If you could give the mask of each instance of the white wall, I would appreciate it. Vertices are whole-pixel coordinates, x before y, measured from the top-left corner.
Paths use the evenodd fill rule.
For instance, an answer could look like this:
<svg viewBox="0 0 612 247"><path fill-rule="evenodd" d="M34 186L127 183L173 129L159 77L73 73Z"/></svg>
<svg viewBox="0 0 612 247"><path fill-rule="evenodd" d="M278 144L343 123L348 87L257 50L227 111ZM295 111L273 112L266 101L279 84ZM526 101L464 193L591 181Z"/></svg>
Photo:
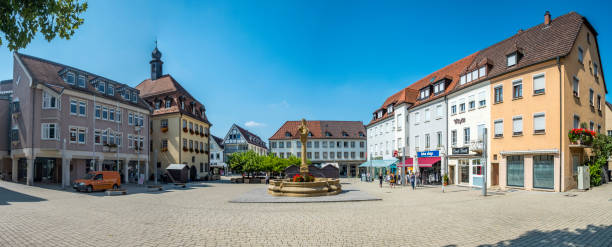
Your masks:
<svg viewBox="0 0 612 247"><path fill-rule="evenodd" d="M362 139L309 139L308 142L311 142L311 147L307 148L307 151L312 153L310 160L314 162L350 161L361 160L365 160L366 150L366 140ZM270 140L271 153L273 153L278 157L288 158L287 154L289 154L297 157L301 151L301 147L298 147L299 139L293 139L289 140ZM337 158L337 152L342 152L342 158ZM348 152L349 156L348 158L344 158L344 152ZM330 152L334 152L334 159L331 158ZM355 158L351 158L351 153L355 152ZM334 147L330 147L330 142L334 143ZM339 149L337 146L337 142L341 142ZM324 153L327 153L327 158L324 158ZM348 147L343 146L346 141ZM364 153L362 158L359 153ZM289 142L290 147L286 147ZM354 147L351 147L352 143L354 143ZM318 159L317 157L315 153L318 153ZM319 143L317 148L316 142ZM283 156L279 155L283 152ZM281 142L283 146L281 149ZM362 142L363 147L360 146ZM325 141L326 145L323 144Z"/></svg>
<svg viewBox="0 0 612 247"><path fill-rule="evenodd" d="M438 150L438 146L442 146L446 147L446 137L447 133L446 128L447 119L446 108L444 98L440 98L426 104L410 109L409 116L409 148L410 152L409 153L411 157L416 157L417 147L419 151L434 150ZM428 133L430 137L430 145L428 149L426 146L426 136ZM442 134L441 143L438 143L437 136L438 131ZM429 119L426 118L427 112L429 112ZM416 136L418 136L418 144L417 141Z"/></svg>
<svg viewBox="0 0 612 247"><path fill-rule="evenodd" d="M406 115L407 117L407 104L403 104L394 107L393 116L387 118L369 126L367 126L368 160L371 157L376 158L389 159L393 159L393 154L396 149L401 156L401 149L406 145L406 137L408 132Z"/></svg>

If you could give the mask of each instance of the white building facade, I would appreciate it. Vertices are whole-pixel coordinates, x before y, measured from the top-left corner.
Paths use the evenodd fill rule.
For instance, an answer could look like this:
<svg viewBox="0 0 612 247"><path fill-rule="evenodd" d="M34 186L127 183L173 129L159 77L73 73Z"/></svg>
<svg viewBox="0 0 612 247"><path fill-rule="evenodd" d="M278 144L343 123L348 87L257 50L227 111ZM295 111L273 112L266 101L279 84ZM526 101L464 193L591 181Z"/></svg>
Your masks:
<svg viewBox="0 0 612 247"><path fill-rule="evenodd" d="M490 125L491 120L490 117L491 110L490 103L490 85L489 81L485 81L462 88L458 88L447 96L448 107L448 137L447 141L449 144L447 150L448 157L449 183L452 184L481 187L483 183L484 167L486 162L486 170L489 175L486 181L491 181L490 175L491 163L490 159L483 162L482 157L482 153L490 149L490 143L487 141L487 147L483 149L483 135L485 128L489 137L492 132ZM488 187L492 186L489 182Z"/></svg>
<svg viewBox="0 0 612 247"><path fill-rule="evenodd" d="M225 158L224 154L223 139L215 136L211 135L212 139L210 143L210 165L214 174L217 175L226 175L224 171L227 171L227 165L224 159Z"/></svg>
<svg viewBox="0 0 612 247"><path fill-rule="evenodd" d="M408 135L408 128L406 128L408 111L409 103L401 103L398 105L392 104L388 105L383 109L378 110L375 114L374 120L367 126L368 159L383 160L390 160L394 158L402 159L400 158L405 155L403 151L406 143L406 138Z"/></svg>
<svg viewBox="0 0 612 247"><path fill-rule="evenodd" d="M441 182L441 177L445 172L446 166L446 154L445 154L447 126L446 104L443 96L430 102L414 107L409 110L409 131L410 136L408 144L408 154L410 158L406 161L409 166L412 162L413 167L419 166L419 172L422 177L424 183L437 183Z"/></svg>

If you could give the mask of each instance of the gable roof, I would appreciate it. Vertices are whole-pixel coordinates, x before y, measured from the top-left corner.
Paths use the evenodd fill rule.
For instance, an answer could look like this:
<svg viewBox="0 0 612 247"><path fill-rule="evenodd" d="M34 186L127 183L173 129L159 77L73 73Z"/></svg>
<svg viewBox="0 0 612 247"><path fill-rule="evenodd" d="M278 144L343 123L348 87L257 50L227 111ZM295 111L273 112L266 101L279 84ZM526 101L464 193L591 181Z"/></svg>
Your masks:
<svg viewBox="0 0 612 247"><path fill-rule="evenodd" d="M196 99L186 90L170 75L166 74L155 80L147 79L141 82L141 83L135 87L140 90L142 97L154 104L156 100L160 100L173 94L178 94L187 97L190 101L195 102L194 108L204 108L204 112L201 117L198 109L195 115L189 109L192 107L185 103L185 109L181 109L178 105L178 101L169 108L162 107L159 109L153 109L153 115L157 115L173 113L180 113L188 115L211 125L207 118L204 105Z"/></svg>
<svg viewBox="0 0 612 247"><path fill-rule="evenodd" d="M268 148L266 144L260 137L241 127L236 124L234 124L234 125L242 135L246 141L250 144L261 147L265 149L269 149Z"/></svg>
<svg viewBox="0 0 612 247"><path fill-rule="evenodd" d="M566 56L571 52L582 25L585 24L596 35L595 31L585 18L575 12L570 13L560 16L552 20L549 25L542 23L524 31L520 31L514 35L502 41L492 45L480 51L475 58L469 65L465 67L461 74L465 74L485 65L488 65L488 71L486 76L462 85L458 85L455 89L455 91L483 81L533 65ZM521 56L516 65L507 67L507 55L516 51L520 52Z"/></svg>
<svg viewBox="0 0 612 247"><path fill-rule="evenodd" d="M306 121L307 127L312 134L312 139L366 139L366 132L365 127L361 121ZM275 140L298 139L300 138L298 130L301 125L301 121L286 121L269 140ZM286 136L286 133L290 133L290 137ZM344 132L349 136L342 136ZM326 132L332 135L327 137ZM359 133L362 133L361 137Z"/></svg>
<svg viewBox="0 0 612 247"><path fill-rule="evenodd" d="M211 135L211 136L218 146L223 149L224 147L223 143L223 139L213 135Z"/></svg>
<svg viewBox="0 0 612 247"><path fill-rule="evenodd" d="M129 100L123 99L119 92L122 88L126 88L131 91L138 92L137 90L126 85L104 77L73 67L36 57L15 52L15 55L23 64L28 73L32 76L33 84L42 84L55 91L60 94L65 89L69 89L105 98L146 109L150 111L150 107L139 95L136 103ZM77 85L71 85L64 81L60 74L67 71L73 71L80 75L84 75L86 78L85 88L82 88ZM99 92L92 83L96 80L100 80L112 83L115 87L115 92L113 96Z"/></svg>

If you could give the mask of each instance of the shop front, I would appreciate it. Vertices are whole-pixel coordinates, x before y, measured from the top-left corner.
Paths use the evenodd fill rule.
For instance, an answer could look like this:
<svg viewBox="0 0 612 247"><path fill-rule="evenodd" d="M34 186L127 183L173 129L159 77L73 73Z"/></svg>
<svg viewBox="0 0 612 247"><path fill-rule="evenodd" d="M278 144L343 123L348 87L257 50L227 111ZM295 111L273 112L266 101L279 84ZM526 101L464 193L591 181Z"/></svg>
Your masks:
<svg viewBox="0 0 612 247"><path fill-rule="evenodd" d="M500 178L500 185L503 187L523 188L529 190L534 189L553 190L558 189L556 186L558 171L560 164L560 159L556 150L545 150L541 151L527 151L501 152L503 159L500 165L500 172L502 176Z"/></svg>
<svg viewBox="0 0 612 247"><path fill-rule="evenodd" d="M393 159L385 160L370 160L365 162L360 165L359 164L359 168L365 168L365 169L372 177L376 178L380 175L384 176L389 174L392 170L393 169L397 169L397 166L398 160L394 158Z"/></svg>
<svg viewBox="0 0 612 247"><path fill-rule="evenodd" d="M449 166L449 176L452 184L467 186L483 187L484 179L484 173L482 156L476 153L470 153L470 147L460 147L458 148L453 148L451 154L448 158Z"/></svg>

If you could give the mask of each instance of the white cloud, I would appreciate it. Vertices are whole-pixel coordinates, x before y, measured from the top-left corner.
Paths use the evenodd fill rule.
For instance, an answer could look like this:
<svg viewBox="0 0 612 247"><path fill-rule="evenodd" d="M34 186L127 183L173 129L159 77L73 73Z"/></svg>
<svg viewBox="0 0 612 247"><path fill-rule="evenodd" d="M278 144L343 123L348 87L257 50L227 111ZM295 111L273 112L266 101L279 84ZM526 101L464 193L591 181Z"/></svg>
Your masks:
<svg viewBox="0 0 612 247"><path fill-rule="evenodd" d="M261 123L253 121L247 121L246 123L245 121L245 126L248 127L263 127L266 125L263 123Z"/></svg>

